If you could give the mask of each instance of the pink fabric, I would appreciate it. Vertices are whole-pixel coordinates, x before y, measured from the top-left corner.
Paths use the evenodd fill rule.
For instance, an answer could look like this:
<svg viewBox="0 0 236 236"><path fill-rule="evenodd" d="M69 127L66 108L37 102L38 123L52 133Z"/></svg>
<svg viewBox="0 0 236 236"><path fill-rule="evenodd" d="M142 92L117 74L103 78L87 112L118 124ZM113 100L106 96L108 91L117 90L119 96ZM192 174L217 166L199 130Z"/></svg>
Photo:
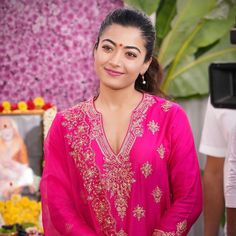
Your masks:
<svg viewBox="0 0 236 236"><path fill-rule="evenodd" d="M43 223L46 236L81 236L102 236L106 235L131 236L149 236L158 231L166 235L186 235L192 225L201 213L202 205L202 195L200 175L192 134L186 115L178 105L152 95L144 94L141 102L132 113L129 129L118 154L113 152L106 138L102 124L102 116L96 110L92 99L63 112L57 114L45 143L45 165L41 185L43 208Z"/></svg>

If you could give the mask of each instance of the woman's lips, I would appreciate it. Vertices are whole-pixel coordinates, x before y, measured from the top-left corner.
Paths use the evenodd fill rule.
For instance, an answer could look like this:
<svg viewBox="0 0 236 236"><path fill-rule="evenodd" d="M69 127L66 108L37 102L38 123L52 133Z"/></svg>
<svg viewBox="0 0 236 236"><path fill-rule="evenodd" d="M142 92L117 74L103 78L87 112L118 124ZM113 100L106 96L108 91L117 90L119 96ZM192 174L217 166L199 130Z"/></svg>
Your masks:
<svg viewBox="0 0 236 236"><path fill-rule="evenodd" d="M119 76L124 74L124 73L116 71L109 69L105 68L105 70L109 75L114 76Z"/></svg>

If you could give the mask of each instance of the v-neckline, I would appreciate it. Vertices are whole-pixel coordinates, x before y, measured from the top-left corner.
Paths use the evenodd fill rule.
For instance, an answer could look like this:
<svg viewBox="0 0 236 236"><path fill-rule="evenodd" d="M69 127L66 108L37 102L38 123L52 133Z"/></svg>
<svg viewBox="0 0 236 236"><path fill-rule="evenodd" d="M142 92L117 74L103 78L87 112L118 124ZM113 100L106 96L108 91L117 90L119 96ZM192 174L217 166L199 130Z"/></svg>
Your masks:
<svg viewBox="0 0 236 236"><path fill-rule="evenodd" d="M95 101L97 97L94 97L92 100L92 106L95 112L99 117L99 124L102 132L101 133L103 137L104 143L110 155L114 156L118 156L123 152L125 144L126 143L129 136L128 134L129 134L132 128L133 122L133 116L134 114L139 108L143 102L144 101L145 93L142 93L142 97L141 99L134 109L132 111L129 120L128 128L127 128L125 136L123 138L120 146L117 153L114 151L107 137L104 126L104 121L102 113L97 110L95 105Z"/></svg>

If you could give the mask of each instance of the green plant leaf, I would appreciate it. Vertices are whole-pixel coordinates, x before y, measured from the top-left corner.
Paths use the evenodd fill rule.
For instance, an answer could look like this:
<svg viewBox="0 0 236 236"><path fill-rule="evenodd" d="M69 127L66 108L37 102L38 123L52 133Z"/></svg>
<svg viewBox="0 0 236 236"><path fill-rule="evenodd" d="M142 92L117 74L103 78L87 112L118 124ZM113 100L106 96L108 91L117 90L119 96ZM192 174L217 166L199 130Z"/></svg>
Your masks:
<svg viewBox="0 0 236 236"><path fill-rule="evenodd" d="M158 8L156 16L156 29L158 41L159 44L161 44L161 40L165 37L170 30L171 28L171 22L176 13L176 0L164 0L166 1L161 1L161 3L159 7Z"/></svg>
<svg viewBox="0 0 236 236"><path fill-rule="evenodd" d="M208 68L211 62L229 62L236 61L236 47L230 44L229 39L229 33L227 33L223 39L216 45L210 50L208 52L201 56L196 60L194 60L194 57L186 56L184 60L182 60L181 64L171 79L171 82L168 91L168 93L176 97L184 97L198 95L203 95L208 93Z"/></svg>
<svg viewBox="0 0 236 236"><path fill-rule="evenodd" d="M159 6L160 2L160 0L144 0L146 1L142 0L124 0L124 2L131 6L132 6L139 9L143 11L147 14L150 15L156 11L158 6Z"/></svg>
<svg viewBox="0 0 236 236"><path fill-rule="evenodd" d="M192 43L196 47L206 47L206 46L211 44L223 37L229 30L233 25L234 23L235 14L236 10L236 5L234 6L227 5L229 9L225 18L220 19L206 20L205 24L201 31L197 34ZM222 14L225 13L225 8L219 8L222 10Z"/></svg>
<svg viewBox="0 0 236 236"><path fill-rule="evenodd" d="M229 12L228 16L225 16L225 19L219 20L218 19L214 21L212 20L210 21L210 25L208 20L200 21L195 27L192 32L189 33L188 37L186 37L185 41L182 42L182 44L178 50L168 70L165 81L162 85L162 90L167 91L171 81L175 78L174 74L176 74L176 70L181 66L182 59L183 61L186 56L189 56L195 53L197 49L199 50L201 46L208 46L212 44L213 42L216 43L224 34L229 32L230 29L233 24L234 17L234 13L236 10L236 6L233 6ZM218 34L214 33L215 34L207 34L207 30L211 33L215 28L219 29L219 33ZM217 23L223 26L223 30L218 28ZM199 53L196 54L199 56ZM206 49L205 47L205 51L207 51Z"/></svg>
<svg viewBox="0 0 236 236"><path fill-rule="evenodd" d="M172 29L164 39L160 48L159 56L159 60L162 65L166 68L172 61L175 57L176 54L185 41L194 30L204 17L210 11L215 7L216 0L205 0L203 4L199 3L199 0L177 0L177 14L174 18L171 24Z"/></svg>

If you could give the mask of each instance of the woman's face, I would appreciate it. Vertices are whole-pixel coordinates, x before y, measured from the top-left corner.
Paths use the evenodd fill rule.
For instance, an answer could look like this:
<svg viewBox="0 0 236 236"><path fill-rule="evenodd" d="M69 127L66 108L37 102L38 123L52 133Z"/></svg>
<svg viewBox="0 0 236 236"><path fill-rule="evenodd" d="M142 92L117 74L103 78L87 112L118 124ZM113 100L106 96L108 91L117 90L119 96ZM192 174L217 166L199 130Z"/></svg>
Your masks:
<svg viewBox="0 0 236 236"><path fill-rule="evenodd" d="M107 27L101 36L99 42L97 49L96 48L94 52L95 64L95 69L98 76L101 84L114 90L124 89L128 87L133 88L135 81L139 74L144 74L148 68L151 61L145 62L144 61L146 53L145 42L143 38L139 29L134 27L126 27L116 24L112 24L111 26Z"/></svg>

